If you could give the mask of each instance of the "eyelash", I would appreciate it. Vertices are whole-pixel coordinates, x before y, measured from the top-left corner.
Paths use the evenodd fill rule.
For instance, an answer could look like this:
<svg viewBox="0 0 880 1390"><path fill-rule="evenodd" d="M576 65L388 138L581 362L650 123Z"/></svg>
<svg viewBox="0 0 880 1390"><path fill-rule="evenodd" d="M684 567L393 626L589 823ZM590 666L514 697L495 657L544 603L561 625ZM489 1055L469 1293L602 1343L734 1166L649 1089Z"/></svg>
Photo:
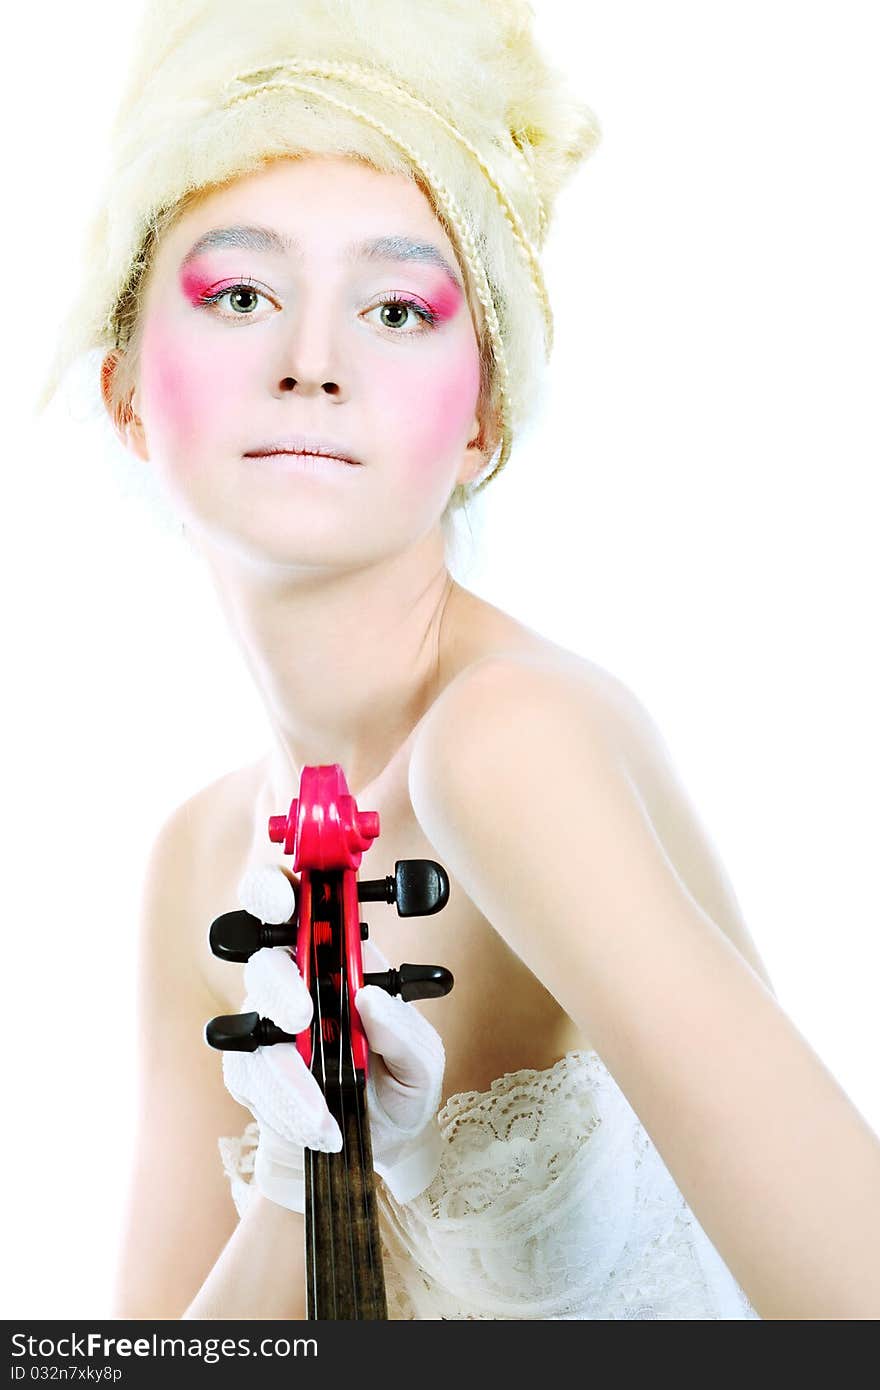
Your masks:
<svg viewBox="0 0 880 1390"><path fill-rule="evenodd" d="M402 295L393 292L370 308L366 313L391 303L404 305L415 313L423 322L423 327L413 330L390 328L386 325L381 325L386 331L398 336L414 336L437 325L438 315L428 308ZM241 289L250 290L264 298L270 298L254 282L245 279L218 291L200 296L198 304L208 307L217 304L223 299ZM254 315L249 314L237 314L233 316L243 320Z"/></svg>

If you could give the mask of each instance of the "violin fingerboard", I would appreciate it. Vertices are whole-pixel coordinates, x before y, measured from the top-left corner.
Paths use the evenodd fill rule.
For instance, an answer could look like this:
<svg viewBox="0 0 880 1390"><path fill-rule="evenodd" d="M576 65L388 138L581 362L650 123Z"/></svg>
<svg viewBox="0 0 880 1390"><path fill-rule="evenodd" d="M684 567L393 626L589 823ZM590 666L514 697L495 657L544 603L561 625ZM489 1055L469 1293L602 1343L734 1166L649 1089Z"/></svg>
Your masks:
<svg viewBox="0 0 880 1390"><path fill-rule="evenodd" d="M308 1310L309 1320L386 1320L387 1311L369 1126L362 1078L326 1094L326 1100L343 1134L343 1149L338 1154L305 1150L306 1218L305 1227Z"/></svg>

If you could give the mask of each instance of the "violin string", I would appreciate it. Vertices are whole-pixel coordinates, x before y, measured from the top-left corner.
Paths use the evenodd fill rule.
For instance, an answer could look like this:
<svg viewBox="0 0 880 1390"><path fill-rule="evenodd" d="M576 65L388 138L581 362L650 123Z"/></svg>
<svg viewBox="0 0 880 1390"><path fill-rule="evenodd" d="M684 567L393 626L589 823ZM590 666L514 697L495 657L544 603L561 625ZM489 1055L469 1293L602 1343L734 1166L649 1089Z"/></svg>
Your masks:
<svg viewBox="0 0 880 1390"><path fill-rule="evenodd" d="M358 1192L363 1193L367 1184L363 1153L360 1108L360 1091L355 1063L353 1040L353 1007L352 983L348 975L348 954L343 933L343 969L341 973L340 1008L341 1018L345 1007L349 1023L347 1039L348 1059L353 1085L351 1100L354 1106L354 1132L357 1142L357 1153L350 1152L350 1146L346 1142L346 1172L349 1213L349 1233L350 1263L353 1285L358 1268L354 1248L354 1224L351 1209L351 1196L352 1190L350 1178L351 1165L355 1164L359 1177ZM342 894L343 922L344 920L345 891L343 886ZM346 1116L346 1133L348 1133L347 1114L343 1097L343 1112ZM340 1077L342 1072L343 1059L340 1047ZM356 1298L356 1305L362 1301ZM359 912L357 926L359 932ZM340 1030L340 1039L344 1036Z"/></svg>
<svg viewBox="0 0 880 1390"><path fill-rule="evenodd" d="M345 1094L342 1087L343 1056L342 1041L343 1037L342 1024L344 1005L348 1008L349 1025L347 1046L356 1095L357 1080L354 1064L351 1029L351 996L347 971L347 955L344 949L344 931L343 933L343 967L340 974L340 987L339 996L340 1018L339 1078L340 1083L341 1108L343 1119L343 1135L347 1135L348 1129ZM357 1291L354 1285L356 1269L356 1262L353 1237L354 1229L354 1221L352 1209L352 1188L350 1178L350 1160L348 1143L344 1142L346 1181L346 1197L348 1212L349 1258L352 1281L352 1293L355 1305L358 1305Z"/></svg>
<svg viewBox="0 0 880 1390"><path fill-rule="evenodd" d="M317 1022L315 1033L320 1058L321 1088L326 1099L327 1093L327 1070L324 1043L324 1019L318 967L317 944L314 931L314 896L310 894L312 905L312 928L311 932L312 976ZM333 1318L337 1316L336 1264L335 1255L335 1228L332 1187L330 1177L330 1154L324 1152L319 1160L323 1164L328 1207L326 1228L329 1233L329 1245L328 1254L330 1266L333 1296Z"/></svg>
<svg viewBox="0 0 880 1390"><path fill-rule="evenodd" d="M369 1044L364 1038L364 1045L367 1053L364 1069L363 1087L356 1082L354 1097L358 1165L361 1178L361 1191L368 1194L375 1180L371 1162L367 1162L367 1148L369 1117L366 1093L366 1081L369 1062ZM375 1254L371 1231L367 1222L368 1230L366 1243L369 1265L371 1298L375 1296L375 1292L380 1282L374 1258ZM352 1071L355 1075L352 1034L350 1034L349 1044L351 1052ZM353 1003L349 982L349 1017L356 1008ZM360 946L360 924L358 919L358 941ZM384 1272L381 1280L384 1285Z"/></svg>
<svg viewBox="0 0 880 1390"><path fill-rule="evenodd" d="M366 1075L363 1089L358 1087L355 1098L356 1123L360 1169L363 1176L363 1190L367 1192L374 1179L371 1167L367 1162L364 1140L365 1129L368 1122L366 1095ZM367 1246L371 1283L371 1294L374 1295L377 1284L377 1273L374 1260L374 1249L371 1234L368 1230Z"/></svg>
<svg viewBox="0 0 880 1390"><path fill-rule="evenodd" d="M308 1289L310 1316L313 1320L317 1315L317 1259L315 1221L314 1217L316 1196L315 1189L315 1151L306 1145L304 1152L308 1181L308 1198L306 1224L307 1228L306 1233L310 1246L311 1259L310 1264L311 1279L306 1282L310 1285Z"/></svg>
<svg viewBox="0 0 880 1390"><path fill-rule="evenodd" d="M309 1216L311 1251L311 1288L309 1292L310 1300L310 1315L313 1320L317 1319L317 1247L315 1214L316 1206L315 1175L316 1151L312 1149L306 1149L309 1180ZM315 978L313 943L310 939L309 948L313 955L312 982Z"/></svg>
<svg viewBox="0 0 880 1390"><path fill-rule="evenodd" d="M349 1248L348 1277L353 1304L357 1306L356 1290L354 1286L355 1268L352 1239L353 1231L353 1218L351 1208L351 1190L345 1095L343 1084L343 1029L346 975L346 958L344 896L342 889L345 870L337 881L337 897L335 903L334 921L337 927L337 937L339 976L339 987L337 993L338 1015L336 1020L337 1032L337 1089L339 1121L343 1142L341 1153L345 1177L344 1196L348 1220L346 1226Z"/></svg>
<svg viewBox="0 0 880 1390"><path fill-rule="evenodd" d="M309 1209L310 1215L308 1221L310 1228L311 1258L311 1267L312 1275L309 1293L310 1301L310 1315L313 1320L317 1318L316 1257L316 1239L314 1213L315 1209L315 1181L314 1164L315 1154L313 1150L305 1149L309 1181Z"/></svg>
<svg viewBox="0 0 880 1390"><path fill-rule="evenodd" d="M364 1073L364 1083L363 1094L358 1086L355 1093L355 1112L359 1167L362 1181L362 1190L366 1193L369 1184L374 1181L371 1166L367 1165L364 1138L364 1129L369 1120L366 1111L366 1077L369 1058L367 1057ZM371 1280L371 1290L376 1288L376 1272L373 1260L373 1241L368 1238L367 1243ZM353 1044L352 1049L352 1068L354 1072ZM350 995L350 1014L352 1005ZM358 922L358 932L360 927Z"/></svg>

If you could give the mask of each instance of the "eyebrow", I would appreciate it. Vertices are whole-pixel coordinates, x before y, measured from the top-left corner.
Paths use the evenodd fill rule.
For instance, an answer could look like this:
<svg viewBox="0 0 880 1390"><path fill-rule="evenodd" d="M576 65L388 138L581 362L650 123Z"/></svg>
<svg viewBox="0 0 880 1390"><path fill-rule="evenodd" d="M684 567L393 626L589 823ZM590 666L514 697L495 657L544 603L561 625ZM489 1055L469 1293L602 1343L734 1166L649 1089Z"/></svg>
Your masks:
<svg viewBox="0 0 880 1390"><path fill-rule="evenodd" d="M342 262L350 264L360 260L406 262L415 261L436 266L442 270L463 293L463 287L460 277L448 260L434 244L414 240L401 234L391 234L348 245L342 251ZM234 226L210 230L198 239L189 250L181 263L182 268L207 250L231 248L268 253L292 255L301 260L303 255L301 244L294 238L287 237L270 228L255 226Z"/></svg>

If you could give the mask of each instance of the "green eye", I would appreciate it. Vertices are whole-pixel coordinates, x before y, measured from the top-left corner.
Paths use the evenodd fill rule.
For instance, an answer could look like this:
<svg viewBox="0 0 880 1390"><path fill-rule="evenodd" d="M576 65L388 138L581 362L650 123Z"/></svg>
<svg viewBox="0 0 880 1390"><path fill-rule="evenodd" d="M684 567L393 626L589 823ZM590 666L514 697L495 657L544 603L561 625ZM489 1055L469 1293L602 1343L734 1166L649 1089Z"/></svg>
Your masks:
<svg viewBox="0 0 880 1390"><path fill-rule="evenodd" d="M227 317L236 316L240 318L253 316L256 301L263 299L268 303L272 303L268 295L261 291L253 284L246 281L238 283L202 296L199 302L207 306L213 306L229 298L233 315L223 315ZM249 302L252 307L247 307Z"/></svg>
<svg viewBox="0 0 880 1390"><path fill-rule="evenodd" d="M422 332L426 328L434 327L438 316L426 306L405 297L394 294L383 300L367 312L372 313L375 309L384 310L391 308L393 321L388 323L382 315L382 326L401 336ZM414 314L421 322L422 326L401 332L400 317L405 314L404 322Z"/></svg>

